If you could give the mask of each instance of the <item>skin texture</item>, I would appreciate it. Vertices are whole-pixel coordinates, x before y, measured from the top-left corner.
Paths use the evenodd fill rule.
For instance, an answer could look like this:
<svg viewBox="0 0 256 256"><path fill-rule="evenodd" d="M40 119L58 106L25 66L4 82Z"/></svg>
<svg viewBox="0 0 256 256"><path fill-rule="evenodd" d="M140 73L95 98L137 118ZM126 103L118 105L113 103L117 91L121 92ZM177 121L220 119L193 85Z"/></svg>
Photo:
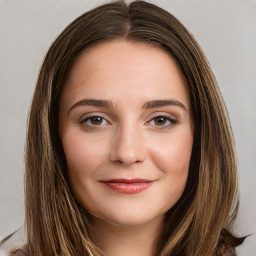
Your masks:
<svg viewBox="0 0 256 256"><path fill-rule="evenodd" d="M154 242L161 231L164 215L178 200L181 196L186 183L193 142L193 127L191 116L189 97L186 81L176 64L166 52L154 46L117 40L100 44L85 51L78 59L72 68L62 93L60 102L59 133L67 160L69 180L74 194L81 205L87 209L94 217L92 235L97 244L109 255L152 255ZM100 181L121 178L129 179L138 178L152 181L151 186L145 190L134 194L127 194L119 193L111 189ZM109 106L102 106L88 105L84 99L103 100L110 101ZM148 102L156 100L172 100L172 104L163 106L146 106ZM92 119L94 115L102 118Z"/></svg>

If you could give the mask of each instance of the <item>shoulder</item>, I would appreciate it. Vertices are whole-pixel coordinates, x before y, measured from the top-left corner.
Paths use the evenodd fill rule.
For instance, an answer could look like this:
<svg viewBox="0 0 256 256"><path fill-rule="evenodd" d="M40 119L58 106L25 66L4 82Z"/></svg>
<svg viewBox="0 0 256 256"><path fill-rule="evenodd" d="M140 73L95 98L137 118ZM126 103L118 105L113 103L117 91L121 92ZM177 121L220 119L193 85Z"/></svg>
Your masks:
<svg viewBox="0 0 256 256"><path fill-rule="evenodd" d="M9 255L14 256L25 256L24 251L20 249L23 248L26 244L26 238L25 231L23 227L21 227L16 231L6 237L2 240L0 242L0 256L5 256Z"/></svg>
<svg viewBox="0 0 256 256"><path fill-rule="evenodd" d="M10 255L13 256L27 256L27 254L21 249L19 249L15 251Z"/></svg>
<svg viewBox="0 0 256 256"><path fill-rule="evenodd" d="M223 252L222 256L237 256L237 255L234 249L226 249L224 253Z"/></svg>

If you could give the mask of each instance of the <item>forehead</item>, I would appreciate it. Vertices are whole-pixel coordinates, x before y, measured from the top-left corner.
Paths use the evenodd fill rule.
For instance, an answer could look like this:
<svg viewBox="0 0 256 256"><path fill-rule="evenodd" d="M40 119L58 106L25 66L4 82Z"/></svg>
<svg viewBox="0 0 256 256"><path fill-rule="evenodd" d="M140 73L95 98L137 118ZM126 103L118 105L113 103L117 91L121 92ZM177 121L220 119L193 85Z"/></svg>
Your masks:
<svg viewBox="0 0 256 256"><path fill-rule="evenodd" d="M183 75L178 66L168 53L157 46L141 43L137 43L126 41L117 40L102 43L84 51L79 57L72 68L63 90L62 97L65 101L79 101L81 97L94 98L101 98L119 101L127 99L134 100L135 98L142 101L146 99L150 100L155 98L159 99L169 97L174 97L178 100L183 101L188 108L189 102L189 94L186 80Z"/></svg>

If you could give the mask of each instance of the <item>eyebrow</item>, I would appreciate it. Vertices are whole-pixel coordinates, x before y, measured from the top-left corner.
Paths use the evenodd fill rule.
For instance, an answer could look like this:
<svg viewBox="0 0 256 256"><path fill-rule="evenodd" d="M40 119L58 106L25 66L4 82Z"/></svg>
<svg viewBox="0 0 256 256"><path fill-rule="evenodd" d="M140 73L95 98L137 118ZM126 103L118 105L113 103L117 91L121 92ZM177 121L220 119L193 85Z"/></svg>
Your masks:
<svg viewBox="0 0 256 256"><path fill-rule="evenodd" d="M174 99L164 99L162 100L152 100L144 103L142 107L144 109L148 109L160 107L167 106L176 106L181 108L186 111L189 110L185 107L186 106L179 101Z"/></svg>
<svg viewBox="0 0 256 256"><path fill-rule="evenodd" d="M85 105L100 107L106 108L108 109L113 108L113 105L111 101L104 100L88 99L84 99L80 101L79 101L72 106L69 110L69 112L76 107L81 106L87 106Z"/></svg>
<svg viewBox="0 0 256 256"><path fill-rule="evenodd" d="M162 99L160 100L153 100L145 102L142 106L142 109L148 109L161 107L166 106L176 106L181 108L186 111L189 110L185 107L186 106L179 101L174 99ZM107 108L107 109L114 108L112 102L107 100L89 99L83 99L74 104L69 110L69 112L73 109L79 106L93 106Z"/></svg>

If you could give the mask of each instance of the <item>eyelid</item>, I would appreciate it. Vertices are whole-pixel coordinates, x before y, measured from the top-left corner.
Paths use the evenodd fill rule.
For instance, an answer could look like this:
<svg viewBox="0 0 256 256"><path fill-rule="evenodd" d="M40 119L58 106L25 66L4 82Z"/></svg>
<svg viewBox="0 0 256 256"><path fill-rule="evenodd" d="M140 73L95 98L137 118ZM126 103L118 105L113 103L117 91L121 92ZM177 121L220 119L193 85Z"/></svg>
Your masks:
<svg viewBox="0 0 256 256"><path fill-rule="evenodd" d="M172 123L169 125L164 126L160 126L154 125L157 126L159 128L167 128L168 126L172 126L178 123L178 121L176 117L172 114L164 112L155 112L149 116L148 121L146 121L146 125L149 125L149 121L150 122L155 118L160 117L164 117L170 121ZM84 124L86 120L92 117L98 116L104 119L105 119L108 124L108 125L113 123L108 119L111 119L107 115L101 112L92 112L85 114L81 116L78 121L79 124ZM92 124L91 126L93 126Z"/></svg>
<svg viewBox="0 0 256 256"><path fill-rule="evenodd" d="M85 121L86 120L92 117L98 116L106 120L108 122L106 123L113 124L111 123L113 122L109 121L109 117L103 113L99 112L90 112L92 113L88 113L81 116L83 117L79 118L78 122L79 124L83 124Z"/></svg>
<svg viewBox="0 0 256 256"><path fill-rule="evenodd" d="M159 125L151 125L157 128L158 129L169 129L173 127L174 125L178 124L178 122L177 118L172 115L172 114L164 112L158 112L153 114L149 117L149 119L146 123L146 125L150 125L149 123L155 119L155 118L160 117L165 117L170 123L166 125L161 126Z"/></svg>
<svg viewBox="0 0 256 256"><path fill-rule="evenodd" d="M172 114L165 112L155 112L148 117L149 121L157 117L161 116L172 119L173 120L177 120L177 118Z"/></svg>

